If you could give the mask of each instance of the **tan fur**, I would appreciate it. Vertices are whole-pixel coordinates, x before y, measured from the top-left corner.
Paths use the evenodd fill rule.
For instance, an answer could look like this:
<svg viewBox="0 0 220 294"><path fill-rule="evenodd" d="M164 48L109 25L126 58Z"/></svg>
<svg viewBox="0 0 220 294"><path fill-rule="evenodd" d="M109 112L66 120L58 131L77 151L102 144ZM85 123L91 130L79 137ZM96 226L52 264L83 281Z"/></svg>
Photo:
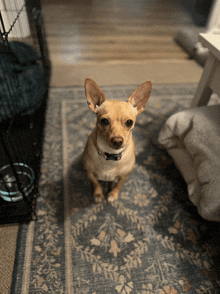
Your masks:
<svg viewBox="0 0 220 294"><path fill-rule="evenodd" d="M94 81L90 79L86 79L85 84L86 96L88 105L91 110L97 114L97 122L95 128L89 137L83 153L83 164L89 178L93 185L95 201L98 202L102 201L104 198L103 192L99 180L104 181L117 181L116 186L108 193L108 201L111 202L117 200L119 192L135 165L135 148L132 136L132 131L136 120L136 116L143 111L150 96L152 86L151 82L146 82L140 86L132 93L127 102L123 101L107 100L104 93ZM105 152L112 154L118 154L122 153L122 158L118 161L105 160ZM127 126L126 123L128 120L132 120L132 126ZM102 120L104 119L108 121L108 125L103 125Z"/></svg>

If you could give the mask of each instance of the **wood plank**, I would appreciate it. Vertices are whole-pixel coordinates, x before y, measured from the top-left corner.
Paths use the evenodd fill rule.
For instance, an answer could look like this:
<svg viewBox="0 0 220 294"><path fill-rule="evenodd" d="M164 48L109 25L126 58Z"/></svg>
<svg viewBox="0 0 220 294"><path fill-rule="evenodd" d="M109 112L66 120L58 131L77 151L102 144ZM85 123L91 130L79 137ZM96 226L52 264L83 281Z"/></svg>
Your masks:
<svg viewBox="0 0 220 294"><path fill-rule="evenodd" d="M140 84L148 80L150 80L153 84L160 83L197 83L202 73L202 68L192 61L164 60L158 60L134 62L135 61L129 62L123 60L115 62L110 60L106 63L88 62L76 64L74 66L70 65L62 66L64 65L58 65L53 68L51 81L51 85L56 87L63 86L70 86L77 85L84 86L85 79L89 77L93 79L101 86L105 85L128 84Z"/></svg>
<svg viewBox="0 0 220 294"><path fill-rule="evenodd" d="M182 49L174 43L173 39L179 26L179 14L180 6L178 2L174 0L139 0L135 2L131 0L121 1L115 1L99 0L95 1L83 0L43 0L42 4L44 11L44 18L50 52L53 64L76 64L88 62L108 62L125 61L123 62L169 59L185 60L189 57Z"/></svg>

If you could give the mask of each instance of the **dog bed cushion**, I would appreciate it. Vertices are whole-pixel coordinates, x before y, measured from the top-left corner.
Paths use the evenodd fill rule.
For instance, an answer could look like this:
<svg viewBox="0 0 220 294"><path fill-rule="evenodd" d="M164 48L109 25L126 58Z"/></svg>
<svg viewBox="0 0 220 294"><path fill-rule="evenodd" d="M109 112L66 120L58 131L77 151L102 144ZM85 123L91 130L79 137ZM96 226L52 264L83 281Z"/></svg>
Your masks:
<svg viewBox="0 0 220 294"><path fill-rule="evenodd" d="M7 44L0 44L0 121L3 121L15 115L29 115L39 108L41 104L47 88L45 76L40 63L40 57L35 49L31 46L21 42L14 41Z"/></svg>
<svg viewBox="0 0 220 294"><path fill-rule="evenodd" d="M220 221L220 136L220 105L211 105L213 106L208 106L190 109L172 115L166 122L160 132L158 140L162 145L166 147L181 173L187 185L189 198L196 207L197 205L198 213L204 218L211 221Z"/></svg>

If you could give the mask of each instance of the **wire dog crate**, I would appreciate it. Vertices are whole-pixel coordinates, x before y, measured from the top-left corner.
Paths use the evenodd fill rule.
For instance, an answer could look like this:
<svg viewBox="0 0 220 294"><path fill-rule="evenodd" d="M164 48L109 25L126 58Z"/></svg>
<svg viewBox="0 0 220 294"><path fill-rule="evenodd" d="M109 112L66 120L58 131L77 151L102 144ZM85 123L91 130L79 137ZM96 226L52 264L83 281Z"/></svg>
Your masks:
<svg viewBox="0 0 220 294"><path fill-rule="evenodd" d="M42 12L40 0L0 0L0 223L27 222L35 218L35 213L36 199L38 195L38 181L39 179L45 116L51 67L49 57L44 29Z"/></svg>

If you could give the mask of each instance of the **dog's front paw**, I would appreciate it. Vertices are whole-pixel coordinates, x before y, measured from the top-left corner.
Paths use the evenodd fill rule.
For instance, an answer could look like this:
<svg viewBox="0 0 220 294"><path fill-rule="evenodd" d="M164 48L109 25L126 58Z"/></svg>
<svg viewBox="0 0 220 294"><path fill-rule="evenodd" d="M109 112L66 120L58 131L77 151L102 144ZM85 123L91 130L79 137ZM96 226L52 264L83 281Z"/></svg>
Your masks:
<svg viewBox="0 0 220 294"><path fill-rule="evenodd" d="M101 194L95 194L94 197L96 203L100 203L104 201L104 196Z"/></svg>
<svg viewBox="0 0 220 294"><path fill-rule="evenodd" d="M108 195L108 199L107 197L108 203L111 203L117 200L118 198L118 193L110 192Z"/></svg>

